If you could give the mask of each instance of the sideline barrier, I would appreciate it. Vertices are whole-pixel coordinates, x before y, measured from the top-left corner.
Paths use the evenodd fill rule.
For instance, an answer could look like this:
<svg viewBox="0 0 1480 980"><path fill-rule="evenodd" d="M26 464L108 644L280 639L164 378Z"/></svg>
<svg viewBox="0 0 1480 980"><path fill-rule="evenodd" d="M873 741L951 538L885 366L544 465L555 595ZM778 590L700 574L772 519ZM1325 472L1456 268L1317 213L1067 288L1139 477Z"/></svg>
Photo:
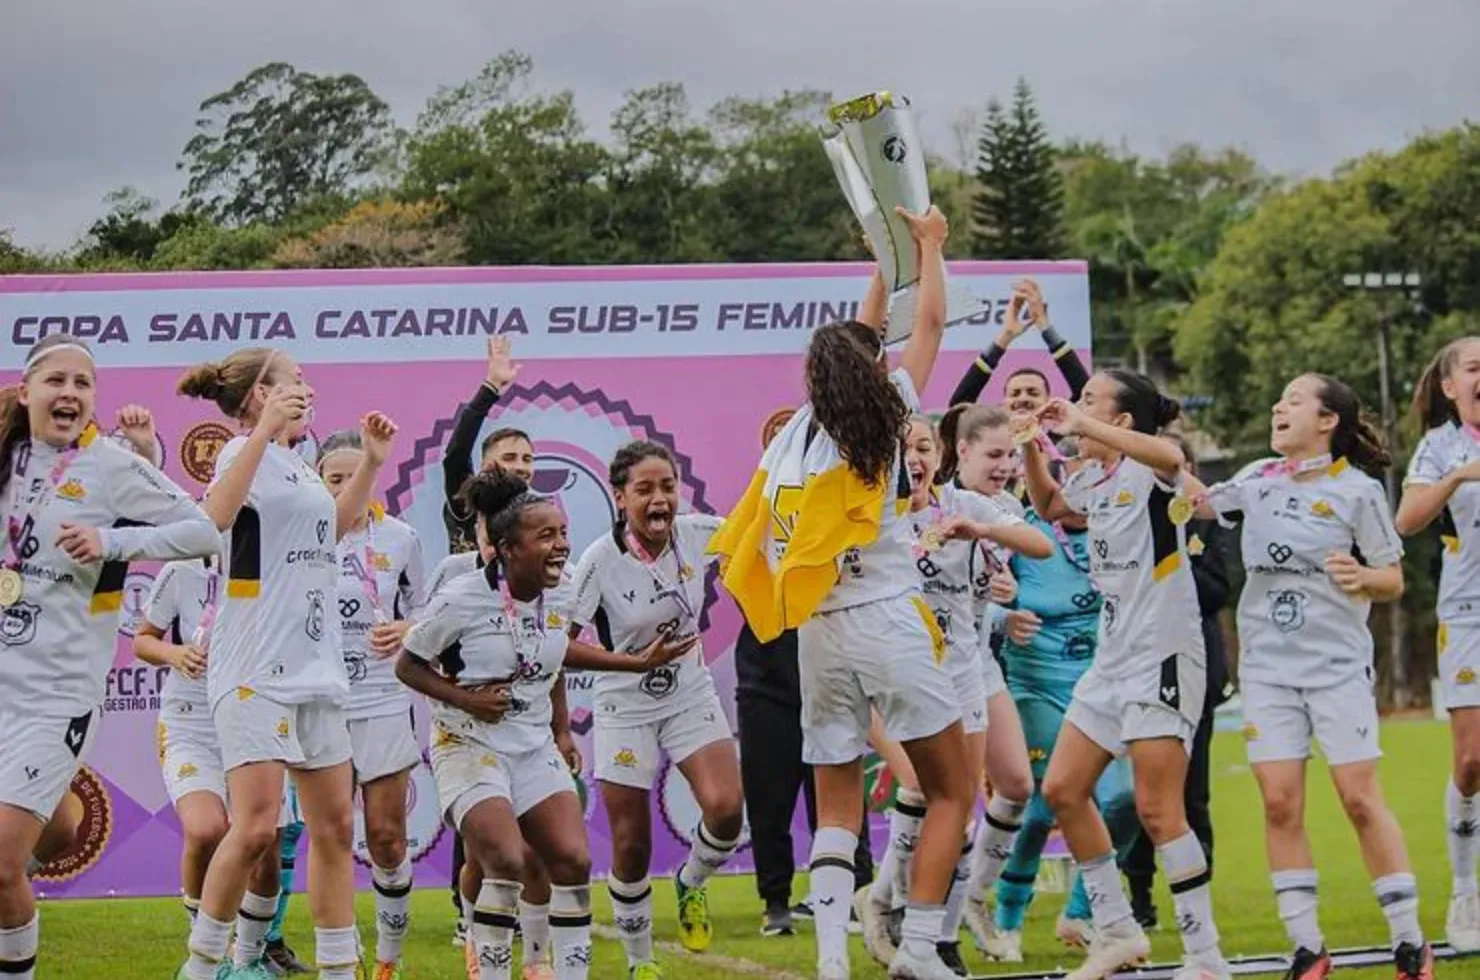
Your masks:
<svg viewBox="0 0 1480 980"><path fill-rule="evenodd" d="M1331 952L1334 969L1391 965L1393 952L1389 945L1336 949ZM1289 957L1284 954L1269 954L1265 955L1229 958L1230 973L1234 976L1254 976L1283 973L1290 967ZM1112 975L1112 980L1171 980L1182 964L1154 964L1136 969L1120 971ZM1068 970L1060 969L1053 971L1028 972L1007 974L997 973L976 975L972 980L1056 980L1065 976ZM1474 960L1480 964L1480 953L1458 953L1446 943L1432 943L1436 961L1465 958ZM1476 975L1480 975L1480 966L1477 966Z"/></svg>

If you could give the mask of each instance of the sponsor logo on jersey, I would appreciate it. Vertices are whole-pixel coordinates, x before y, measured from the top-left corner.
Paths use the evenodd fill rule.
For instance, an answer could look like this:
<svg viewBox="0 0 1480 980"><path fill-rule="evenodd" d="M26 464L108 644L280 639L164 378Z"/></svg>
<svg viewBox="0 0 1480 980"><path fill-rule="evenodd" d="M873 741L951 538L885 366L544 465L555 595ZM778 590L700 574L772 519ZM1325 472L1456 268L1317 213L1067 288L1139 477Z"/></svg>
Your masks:
<svg viewBox="0 0 1480 980"><path fill-rule="evenodd" d="M275 729L275 733L278 738L284 739L288 737L290 733L290 725L287 718L281 718L278 722Z"/></svg>
<svg viewBox="0 0 1480 980"><path fill-rule="evenodd" d="M1133 493L1128 489L1122 489L1116 495L1114 499L1114 505L1118 507L1130 506L1135 503L1135 498Z"/></svg>
<svg viewBox="0 0 1480 980"><path fill-rule="evenodd" d="M199 774L198 768L194 765L190 763L185 763L180 766L177 772L177 779L183 780L195 777Z"/></svg>
<svg viewBox="0 0 1480 980"><path fill-rule="evenodd" d="M638 761L635 751L627 747L623 747L617 751L613 757L613 765L622 768L632 769L637 767Z"/></svg>
<svg viewBox="0 0 1480 980"><path fill-rule="evenodd" d="M72 501L80 501L86 498L87 492L81 483L75 478L69 478L57 488L56 492L59 497Z"/></svg>
<svg viewBox="0 0 1480 980"><path fill-rule="evenodd" d="M1476 681L1476 671L1468 666L1456 671L1455 680L1456 685L1464 686L1473 685Z"/></svg>
<svg viewBox="0 0 1480 980"><path fill-rule="evenodd" d="M1311 512L1318 517L1326 518L1330 518L1334 516L1334 511L1330 504L1323 500L1318 499L1311 504Z"/></svg>
<svg viewBox="0 0 1480 980"><path fill-rule="evenodd" d="M1188 539L1187 546L1187 551L1190 556L1194 557L1202 555L1207 548L1199 535L1194 534Z"/></svg>
<svg viewBox="0 0 1480 980"><path fill-rule="evenodd" d="M0 643L9 646L18 646L27 644L35 637L41 610L38 604L24 601L20 601L0 609Z"/></svg>
<svg viewBox="0 0 1480 980"><path fill-rule="evenodd" d="M111 798L102 780L86 765L79 767L70 786L70 797L64 799L62 806L81 810L77 832L71 844L57 857L35 872L34 879L44 882L59 883L71 880L90 870L98 861L107 847L113 832L113 818Z"/></svg>
<svg viewBox="0 0 1480 980"><path fill-rule="evenodd" d="M1241 734L1246 742L1251 742L1258 739L1259 735L1259 731L1256 725L1251 722L1246 722L1241 729Z"/></svg>
<svg viewBox="0 0 1480 980"><path fill-rule="evenodd" d="M216 459L221 449L232 437L232 431L223 424L212 421L198 423L188 429L181 441L180 452L180 465L191 478L202 484L210 483L214 475Z"/></svg>

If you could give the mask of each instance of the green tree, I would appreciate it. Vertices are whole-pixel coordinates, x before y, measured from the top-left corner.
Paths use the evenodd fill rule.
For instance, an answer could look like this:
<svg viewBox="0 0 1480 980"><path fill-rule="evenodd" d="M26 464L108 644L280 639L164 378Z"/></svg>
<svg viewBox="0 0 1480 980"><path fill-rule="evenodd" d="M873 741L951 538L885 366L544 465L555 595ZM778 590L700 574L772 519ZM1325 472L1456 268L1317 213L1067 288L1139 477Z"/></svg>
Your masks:
<svg viewBox="0 0 1480 980"><path fill-rule="evenodd" d="M223 222L280 221L314 199L351 197L383 164L392 132L388 107L356 74L314 75L278 61L258 67L228 89L202 102L194 136L187 142L177 168L189 174L185 197L191 207Z"/></svg>
<svg viewBox="0 0 1480 980"><path fill-rule="evenodd" d="M1012 105L1007 111L995 100L989 102L979 144L977 175L979 187L974 212L974 251L978 257L996 259L1055 259L1064 254L1063 209L1064 187L1055 163L1056 155L1026 80L1020 78L1015 86Z"/></svg>
<svg viewBox="0 0 1480 980"><path fill-rule="evenodd" d="M233 227L202 221L186 225L159 245L149 266L161 270L224 270L270 268L272 257L284 235L282 230L262 223Z"/></svg>
<svg viewBox="0 0 1480 980"><path fill-rule="evenodd" d="M158 215L158 202L144 195L133 187L125 186L108 194L104 201L109 207L104 216L93 222L77 252L77 261L83 264L93 264L112 260L131 261L143 265L150 262L161 244L183 228L203 220L199 215L186 211L171 211Z"/></svg>

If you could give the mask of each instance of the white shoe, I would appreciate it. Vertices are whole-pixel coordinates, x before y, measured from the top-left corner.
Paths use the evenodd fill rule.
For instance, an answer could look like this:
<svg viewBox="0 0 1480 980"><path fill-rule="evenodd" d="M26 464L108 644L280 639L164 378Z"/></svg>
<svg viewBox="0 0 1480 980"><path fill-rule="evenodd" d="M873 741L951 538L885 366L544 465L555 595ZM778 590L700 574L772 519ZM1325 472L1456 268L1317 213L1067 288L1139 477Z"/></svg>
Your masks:
<svg viewBox="0 0 1480 980"><path fill-rule="evenodd" d="M1063 943L1071 948L1082 949L1088 949L1092 943L1095 935L1095 931L1091 921L1082 919L1071 919L1061 912L1056 921L1055 935Z"/></svg>
<svg viewBox="0 0 1480 980"><path fill-rule="evenodd" d="M1446 938L1451 947L1458 953L1471 953L1480 951L1480 895L1451 896L1446 919Z"/></svg>
<svg viewBox="0 0 1480 980"><path fill-rule="evenodd" d="M1022 949L1022 930L998 930L994 927L993 932L983 947L983 952L994 961L1010 963L1021 963L1024 959Z"/></svg>
<svg viewBox="0 0 1480 980"><path fill-rule="evenodd" d="M1131 920L1113 930L1099 933L1091 943L1086 960L1076 969L1068 974L1063 980L1104 980L1125 966L1140 963L1149 957L1151 945L1142 928Z"/></svg>
<svg viewBox="0 0 1480 980"><path fill-rule="evenodd" d="M833 959L819 963L816 980L850 980L851 976L849 964L847 959Z"/></svg>
<svg viewBox="0 0 1480 980"><path fill-rule="evenodd" d="M891 980L959 980L958 976L933 952L929 959L918 958L901 949L888 965L888 975Z"/></svg>
<svg viewBox="0 0 1480 980"><path fill-rule="evenodd" d="M1185 964L1173 975L1172 980L1231 980L1231 973L1226 963L1220 959L1218 965L1209 965L1197 962L1190 962Z"/></svg>
<svg viewBox="0 0 1480 980"><path fill-rule="evenodd" d="M984 896L972 896L965 901L964 920L977 948L984 951L996 932L995 925L993 921Z"/></svg>
<svg viewBox="0 0 1480 980"><path fill-rule="evenodd" d="M871 886L864 886L855 892L853 900L853 911L860 923L864 945L870 956L882 966L888 966L896 956L897 949L889 934L888 922L891 909L872 898Z"/></svg>

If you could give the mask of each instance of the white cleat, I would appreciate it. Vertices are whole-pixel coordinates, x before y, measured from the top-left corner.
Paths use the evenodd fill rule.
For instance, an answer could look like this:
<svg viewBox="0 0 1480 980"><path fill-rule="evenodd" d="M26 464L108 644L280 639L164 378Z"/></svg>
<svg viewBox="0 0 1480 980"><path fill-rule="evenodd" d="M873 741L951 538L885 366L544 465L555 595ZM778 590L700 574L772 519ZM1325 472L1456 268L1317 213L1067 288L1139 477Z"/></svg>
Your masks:
<svg viewBox="0 0 1480 980"><path fill-rule="evenodd" d="M983 952L994 961L1009 963L1020 963L1024 961L1021 930L996 930L995 926L992 934L983 948Z"/></svg>
<svg viewBox="0 0 1480 980"><path fill-rule="evenodd" d="M1151 945L1140 926L1129 920L1114 929L1099 933L1091 943L1086 960L1076 969L1067 974L1064 980L1104 980L1125 966L1138 964L1149 958Z"/></svg>
<svg viewBox="0 0 1480 980"><path fill-rule="evenodd" d="M832 959L819 963L817 974L817 980L850 980L851 976L849 963L846 959Z"/></svg>
<svg viewBox="0 0 1480 980"><path fill-rule="evenodd" d="M1458 953L1472 953L1480 951L1480 896L1473 895L1451 897L1446 920L1446 938L1451 947Z"/></svg>
<svg viewBox="0 0 1480 980"><path fill-rule="evenodd" d="M853 911L860 924L865 948L871 957L882 966L888 966L895 958L897 947L890 937L888 928L891 909L873 899L870 886L864 886L855 892L853 900Z"/></svg>
<svg viewBox="0 0 1480 980"><path fill-rule="evenodd" d="M984 896L972 896L965 901L964 920L977 948L985 952L991 939L996 933L995 924L992 920L992 914L988 907Z"/></svg>
<svg viewBox="0 0 1480 980"><path fill-rule="evenodd" d="M1195 962L1186 963L1173 975L1172 980L1231 980L1231 973L1226 963L1221 961L1215 965L1211 965Z"/></svg>
<svg viewBox="0 0 1480 980"><path fill-rule="evenodd" d="M957 976L933 951L929 959L918 958L901 949L888 965L888 975L891 980L960 980Z"/></svg>
<svg viewBox="0 0 1480 980"><path fill-rule="evenodd" d="M1096 934L1091 920L1069 918L1061 912L1056 921L1055 935L1064 945L1078 949L1088 949L1091 945Z"/></svg>

